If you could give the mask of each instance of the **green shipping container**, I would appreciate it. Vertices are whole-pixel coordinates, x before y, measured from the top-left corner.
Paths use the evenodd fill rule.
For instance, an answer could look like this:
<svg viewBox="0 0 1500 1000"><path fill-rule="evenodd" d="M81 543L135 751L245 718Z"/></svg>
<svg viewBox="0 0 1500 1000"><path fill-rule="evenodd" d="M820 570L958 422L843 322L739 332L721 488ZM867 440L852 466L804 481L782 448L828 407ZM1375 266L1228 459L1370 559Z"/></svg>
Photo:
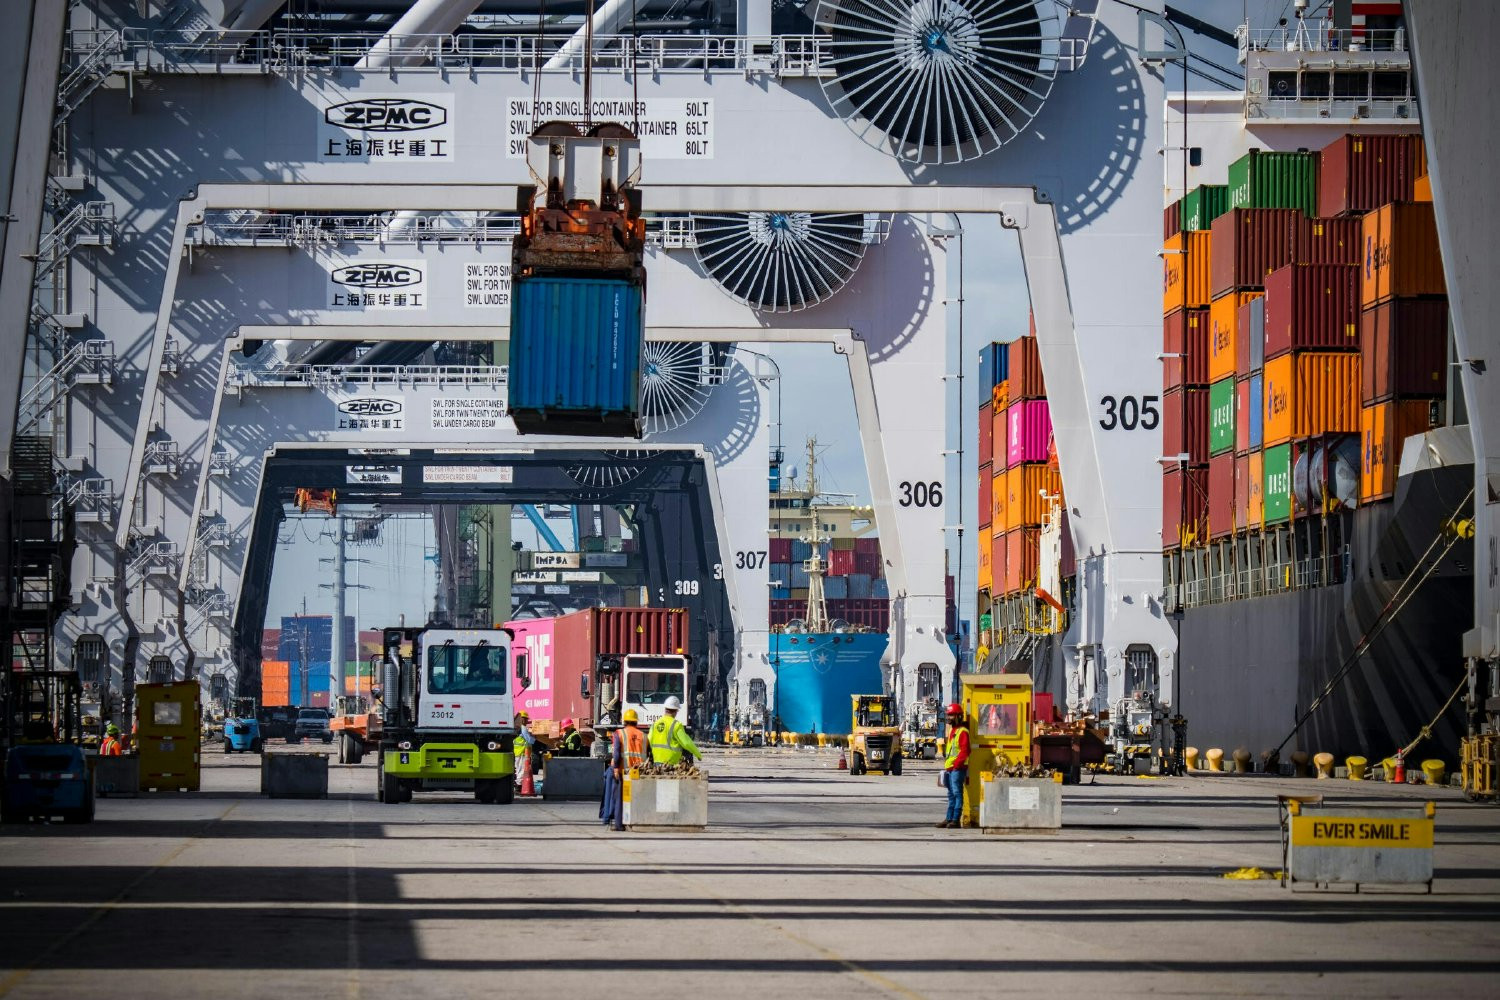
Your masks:
<svg viewBox="0 0 1500 1000"><path fill-rule="evenodd" d="M1209 447L1211 455L1216 455L1232 450L1235 444L1235 379L1227 378L1214 383L1210 389L1209 402L1210 410Z"/></svg>
<svg viewBox="0 0 1500 1000"><path fill-rule="evenodd" d="M1290 518L1292 511L1292 449L1289 443L1276 446L1265 450L1263 460L1263 502L1264 520L1266 524L1284 522Z"/></svg>
<svg viewBox="0 0 1500 1000"><path fill-rule="evenodd" d="M1182 200L1181 217L1181 226L1184 231L1205 231L1210 229L1212 222L1229 209L1229 187L1225 185L1200 185L1187 193Z"/></svg>
<svg viewBox="0 0 1500 1000"><path fill-rule="evenodd" d="M1315 217L1318 195L1316 154L1297 152L1273 152L1253 151L1230 165L1228 173L1229 208L1274 208L1297 209Z"/></svg>

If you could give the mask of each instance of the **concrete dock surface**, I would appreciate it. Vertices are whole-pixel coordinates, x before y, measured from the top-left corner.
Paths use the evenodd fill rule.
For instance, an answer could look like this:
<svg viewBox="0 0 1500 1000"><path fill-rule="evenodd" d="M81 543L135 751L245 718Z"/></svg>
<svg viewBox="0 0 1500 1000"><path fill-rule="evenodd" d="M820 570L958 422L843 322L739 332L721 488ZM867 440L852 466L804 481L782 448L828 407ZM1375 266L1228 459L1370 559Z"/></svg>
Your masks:
<svg viewBox="0 0 1500 1000"><path fill-rule="evenodd" d="M910 763L902 777L847 776L832 750L709 750L710 830L694 834L611 833L596 822L596 804L529 801L486 807L459 793L424 795L403 806L374 801L375 765L332 766L328 800L270 800L260 796L258 758L206 749L202 792L100 800L95 824L0 827L0 997L414 998L419 997L1019 997L1056 996L1497 997L1500 987L1500 807L1467 803L1456 789L1258 777L1104 778L1064 791L1064 828L1058 835L1002 836L933 828L944 808L935 765ZM1348 805L1438 803L1435 889L1285 889L1274 880L1226 880L1232 869L1282 866L1276 793L1317 791Z"/></svg>

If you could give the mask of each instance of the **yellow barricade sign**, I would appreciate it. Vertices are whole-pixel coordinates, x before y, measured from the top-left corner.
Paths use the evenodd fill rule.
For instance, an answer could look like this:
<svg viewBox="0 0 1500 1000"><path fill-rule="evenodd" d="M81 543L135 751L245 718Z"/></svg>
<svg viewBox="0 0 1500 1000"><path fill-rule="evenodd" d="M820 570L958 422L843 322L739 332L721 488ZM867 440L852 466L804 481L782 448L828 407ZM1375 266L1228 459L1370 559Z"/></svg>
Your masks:
<svg viewBox="0 0 1500 1000"><path fill-rule="evenodd" d="M1351 817L1301 815L1292 817L1292 844L1299 847L1406 848L1432 848L1434 840L1434 821L1430 819L1378 819Z"/></svg>

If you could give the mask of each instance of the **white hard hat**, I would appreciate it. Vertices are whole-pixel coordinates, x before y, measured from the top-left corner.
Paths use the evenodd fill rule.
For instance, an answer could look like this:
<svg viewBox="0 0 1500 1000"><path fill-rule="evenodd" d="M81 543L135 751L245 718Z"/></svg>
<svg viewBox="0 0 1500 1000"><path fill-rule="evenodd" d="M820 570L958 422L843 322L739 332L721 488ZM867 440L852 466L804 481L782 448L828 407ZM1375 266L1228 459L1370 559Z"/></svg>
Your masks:
<svg viewBox="0 0 1500 1000"><path fill-rule="evenodd" d="M682 704L679 698L675 696L670 696L664 704L664 710L671 712L680 710Z"/></svg>

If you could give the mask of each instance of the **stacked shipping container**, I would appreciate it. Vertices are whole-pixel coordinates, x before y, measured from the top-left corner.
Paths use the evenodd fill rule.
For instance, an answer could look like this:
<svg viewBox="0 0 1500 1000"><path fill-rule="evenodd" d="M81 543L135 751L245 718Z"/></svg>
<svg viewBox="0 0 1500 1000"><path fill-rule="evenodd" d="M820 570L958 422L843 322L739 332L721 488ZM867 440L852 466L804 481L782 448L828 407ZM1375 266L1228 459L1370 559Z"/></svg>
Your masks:
<svg viewBox="0 0 1500 1000"><path fill-rule="evenodd" d="M1446 385L1447 317L1432 207L1416 200L1424 161L1420 136L1345 136L1318 154L1253 152L1230 167L1227 188L1202 185L1166 212L1164 220L1164 455L1183 457L1164 471L1163 547L1187 546L1392 496L1402 437L1433 427Z"/></svg>
<svg viewBox="0 0 1500 1000"><path fill-rule="evenodd" d="M877 538L836 537L823 542L821 553L825 568L824 587L826 605L829 617L884 631L889 628L889 591ZM769 550L771 589L769 623L772 627L783 626L792 620L806 618L809 580L804 562L812 556L812 544L799 539L771 538Z"/></svg>

